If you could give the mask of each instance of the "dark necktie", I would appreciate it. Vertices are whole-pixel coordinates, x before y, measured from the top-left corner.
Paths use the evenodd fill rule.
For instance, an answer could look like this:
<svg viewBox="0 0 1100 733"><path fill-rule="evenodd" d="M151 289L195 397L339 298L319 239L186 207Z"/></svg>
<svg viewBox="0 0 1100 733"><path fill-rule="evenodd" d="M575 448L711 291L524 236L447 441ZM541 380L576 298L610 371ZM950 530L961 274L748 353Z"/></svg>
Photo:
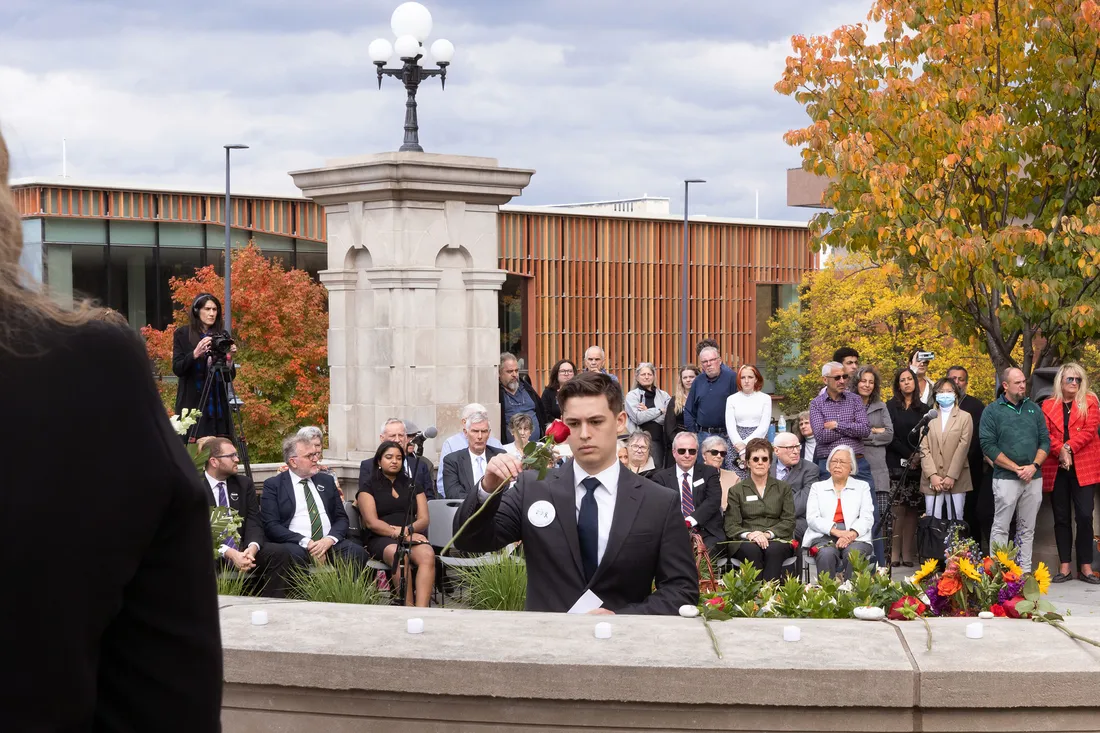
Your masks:
<svg viewBox="0 0 1100 733"><path fill-rule="evenodd" d="M694 506L692 489L690 485L688 473L684 472L683 475L681 489L681 497L682 513L685 518L691 516L694 512Z"/></svg>
<svg viewBox="0 0 1100 733"><path fill-rule="evenodd" d="M311 540L318 541L323 538L323 525L317 505L309 486L308 479L302 479L300 482L303 488L307 506L307 510L311 526Z"/></svg>
<svg viewBox="0 0 1100 733"><path fill-rule="evenodd" d="M219 482L216 487L219 492L218 506L228 508L229 506L225 483L223 482ZM224 544L233 549L237 549L237 543L235 538L230 537Z"/></svg>
<svg viewBox="0 0 1100 733"><path fill-rule="evenodd" d="M598 544L599 538L598 509L594 494L595 489L601 484L596 477L587 477L581 482L586 491L581 500L577 523L579 544L582 562L586 583L590 582L598 566Z"/></svg>

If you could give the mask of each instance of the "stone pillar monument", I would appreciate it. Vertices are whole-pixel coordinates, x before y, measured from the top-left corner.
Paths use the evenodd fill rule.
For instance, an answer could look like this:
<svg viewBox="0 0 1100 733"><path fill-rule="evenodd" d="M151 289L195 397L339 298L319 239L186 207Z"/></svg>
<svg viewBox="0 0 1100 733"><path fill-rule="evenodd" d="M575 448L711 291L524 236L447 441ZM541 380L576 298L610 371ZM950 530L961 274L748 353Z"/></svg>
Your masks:
<svg viewBox="0 0 1100 733"><path fill-rule="evenodd" d="M500 350L497 295L506 277L498 267L498 208L520 194L535 171L503 168L490 158L399 152L326 161L326 167L290 173L305 196L324 206L327 219L328 266L319 276L329 291L330 323L328 337L330 380L328 461L358 461L374 455L380 427L389 416L414 421L418 427L437 426L441 437L426 444L426 453L435 454L444 437L458 430L462 406L477 401L489 408L495 434L499 417L497 363Z"/></svg>

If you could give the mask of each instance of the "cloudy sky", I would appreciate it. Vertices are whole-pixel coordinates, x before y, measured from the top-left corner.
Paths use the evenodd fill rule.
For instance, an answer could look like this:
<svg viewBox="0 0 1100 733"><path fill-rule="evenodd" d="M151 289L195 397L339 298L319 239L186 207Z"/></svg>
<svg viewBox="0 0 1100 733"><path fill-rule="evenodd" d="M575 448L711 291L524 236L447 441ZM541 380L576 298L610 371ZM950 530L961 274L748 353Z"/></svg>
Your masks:
<svg viewBox="0 0 1100 733"><path fill-rule="evenodd" d="M781 133L806 121L798 104L772 91L790 51L789 36L827 32L841 24L865 21L870 0L425 0L436 21L431 38L448 37L457 49L445 92L429 79L418 94L422 144L427 151L495 157L505 166L533 168L537 173L519 203L532 205L651 195L671 197L673 211L682 211L681 179L698 176L710 182L692 191L692 212L751 218L758 189L761 218L805 220L811 212L785 207L785 169L799 165L798 152L782 143ZM397 0L3 0L0 4L0 124L13 154L15 177L60 175L62 140L67 139L69 176L74 179L217 190L224 186L224 142L244 142L252 147L234 158L234 189L256 193L297 194L286 171L319 166L328 158L396 150L402 137L404 91L390 78L379 92L366 48L376 36L392 39L388 18Z"/></svg>

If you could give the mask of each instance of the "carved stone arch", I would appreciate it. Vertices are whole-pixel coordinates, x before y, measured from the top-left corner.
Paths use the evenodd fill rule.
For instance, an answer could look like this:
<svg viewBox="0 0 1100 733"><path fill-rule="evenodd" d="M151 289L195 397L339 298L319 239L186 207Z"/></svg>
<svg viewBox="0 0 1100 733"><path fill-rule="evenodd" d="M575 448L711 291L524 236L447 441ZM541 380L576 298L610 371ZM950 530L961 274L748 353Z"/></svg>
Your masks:
<svg viewBox="0 0 1100 733"><path fill-rule="evenodd" d="M351 247L347 252L343 265L344 270L368 270L373 268L373 259L368 248L364 246Z"/></svg>

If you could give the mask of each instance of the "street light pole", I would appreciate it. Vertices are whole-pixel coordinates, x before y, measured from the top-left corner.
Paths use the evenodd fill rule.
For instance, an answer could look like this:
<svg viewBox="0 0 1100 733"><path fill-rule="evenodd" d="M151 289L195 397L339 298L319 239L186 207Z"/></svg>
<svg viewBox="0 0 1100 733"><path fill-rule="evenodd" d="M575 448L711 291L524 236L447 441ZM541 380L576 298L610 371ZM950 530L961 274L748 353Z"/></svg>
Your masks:
<svg viewBox="0 0 1100 733"><path fill-rule="evenodd" d="M706 183L704 179L685 179L684 184L684 213L683 242L681 264L681 365L686 365L692 363L689 359L688 332L688 280L689 258L689 185L693 183Z"/></svg>
<svg viewBox="0 0 1100 733"><path fill-rule="evenodd" d="M224 146L226 155L225 170L226 177L225 192L225 236L224 255L225 259L224 296L223 306L224 310L224 327L227 332L231 332L231 205L230 162L231 150L238 149L248 149L248 145L240 144L229 144Z"/></svg>

